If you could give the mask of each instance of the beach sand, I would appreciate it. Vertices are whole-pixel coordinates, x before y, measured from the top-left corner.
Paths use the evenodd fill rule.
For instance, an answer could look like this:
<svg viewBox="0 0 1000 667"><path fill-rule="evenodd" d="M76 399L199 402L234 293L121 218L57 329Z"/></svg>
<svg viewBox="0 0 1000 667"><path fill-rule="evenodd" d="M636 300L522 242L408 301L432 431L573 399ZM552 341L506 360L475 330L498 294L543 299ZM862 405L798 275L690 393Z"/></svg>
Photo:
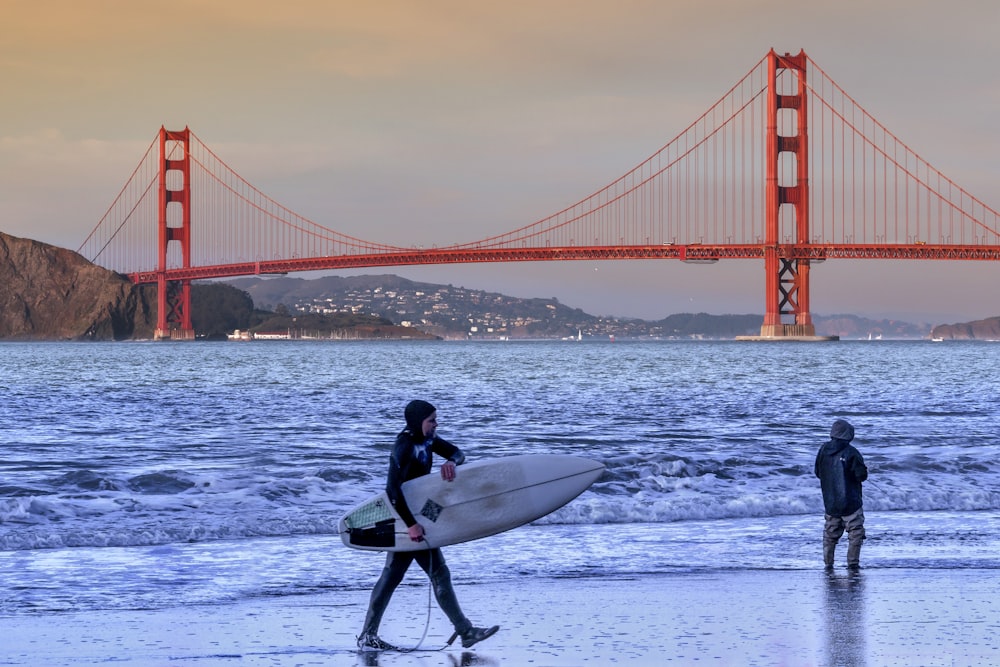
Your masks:
<svg viewBox="0 0 1000 667"><path fill-rule="evenodd" d="M421 650L409 653L360 654L354 641L366 610L367 590L260 599L234 604L150 610L49 613L0 617L0 664L54 667L65 665L217 666L248 665L484 666L659 665L985 665L1000 662L1000 579L993 570L903 569L868 569L852 574L840 567L831 574L818 570L689 571L611 579L522 580L516 584L459 584L458 595L466 613L477 625L501 624L501 632L467 652L458 644L440 651L451 631L435 602L429 606L426 579L410 576L394 598L383 623L382 637L404 646L416 646L428 626Z"/></svg>

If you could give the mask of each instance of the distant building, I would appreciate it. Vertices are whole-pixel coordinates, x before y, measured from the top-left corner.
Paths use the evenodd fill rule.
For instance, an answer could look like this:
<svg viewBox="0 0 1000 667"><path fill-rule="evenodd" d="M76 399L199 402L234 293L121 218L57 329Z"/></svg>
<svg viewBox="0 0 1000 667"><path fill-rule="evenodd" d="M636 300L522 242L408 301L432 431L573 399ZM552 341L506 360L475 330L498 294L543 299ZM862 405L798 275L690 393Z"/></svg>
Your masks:
<svg viewBox="0 0 1000 667"><path fill-rule="evenodd" d="M253 340L288 340L293 337L290 330L287 330L283 332L258 332L253 334Z"/></svg>

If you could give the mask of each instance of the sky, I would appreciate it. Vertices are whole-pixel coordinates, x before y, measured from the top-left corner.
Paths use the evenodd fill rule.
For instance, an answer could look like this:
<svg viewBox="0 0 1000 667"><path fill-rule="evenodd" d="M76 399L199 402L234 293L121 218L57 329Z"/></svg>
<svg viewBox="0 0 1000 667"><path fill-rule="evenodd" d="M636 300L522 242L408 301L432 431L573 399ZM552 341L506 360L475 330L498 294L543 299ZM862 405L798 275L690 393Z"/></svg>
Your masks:
<svg viewBox="0 0 1000 667"><path fill-rule="evenodd" d="M161 128L190 129L253 186L303 217L350 236L396 245L439 245L476 240L536 222L610 183L662 147L718 100L770 50L806 53L852 97L921 157L994 209L1000 209L1000 6L996 0L851 0L797 3L766 0L422 0L231 0L176 0L160 3L114 0L5 0L0 32L0 231L76 250L110 205ZM594 315L659 319L675 312L764 315L764 263L734 260L703 267L663 260L620 262L547 262L407 267L350 272L382 273L523 297L550 297ZM1000 315L1000 267L995 262L830 260L811 272L811 304L814 315L850 314L940 324Z"/></svg>

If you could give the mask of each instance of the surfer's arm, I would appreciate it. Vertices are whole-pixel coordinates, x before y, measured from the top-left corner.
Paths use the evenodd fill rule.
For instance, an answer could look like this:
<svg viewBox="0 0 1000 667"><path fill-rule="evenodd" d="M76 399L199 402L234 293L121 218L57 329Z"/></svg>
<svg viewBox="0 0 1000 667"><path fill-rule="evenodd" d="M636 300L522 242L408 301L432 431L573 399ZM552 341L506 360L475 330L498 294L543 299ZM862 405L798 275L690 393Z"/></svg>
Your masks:
<svg viewBox="0 0 1000 667"><path fill-rule="evenodd" d="M411 448L408 442L402 442L398 439L391 456L386 487L386 493L391 503L401 518L408 527L418 525L415 518L407 504L402 491L402 485L408 478L409 467L412 462Z"/></svg>
<svg viewBox="0 0 1000 667"><path fill-rule="evenodd" d="M459 448L445 440L439 438L435 438L431 450L447 459L442 465L440 471L442 479L449 482L454 481L457 475L456 471L456 467L464 462L465 458L464 454Z"/></svg>
<svg viewBox="0 0 1000 667"><path fill-rule="evenodd" d="M386 490L392 504L401 518L408 528L418 525L414 516L409 508L401 491L394 495Z"/></svg>
<svg viewBox="0 0 1000 667"><path fill-rule="evenodd" d="M435 437L431 447L433 452L445 458L456 465L462 465L465 461L465 456L461 449L440 437Z"/></svg>
<svg viewBox="0 0 1000 667"><path fill-rule="evenodd" d="M457 475L455 468L465 462L465 456L460 449L446 440L441 440L441 445L435 449L442 456L446 457L448 460L441 464L441 479L447 482L454 482ZM438 445L438 441L435 441L434 445Z"/></svg>

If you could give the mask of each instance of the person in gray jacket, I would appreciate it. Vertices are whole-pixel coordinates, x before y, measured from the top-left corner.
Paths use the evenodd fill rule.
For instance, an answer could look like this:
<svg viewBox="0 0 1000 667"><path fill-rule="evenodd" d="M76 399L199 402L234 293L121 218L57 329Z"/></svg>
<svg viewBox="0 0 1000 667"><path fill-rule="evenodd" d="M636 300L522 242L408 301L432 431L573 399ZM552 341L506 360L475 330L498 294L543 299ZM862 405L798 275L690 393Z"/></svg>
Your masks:
<svg viewBox="0 0 1000 667"><path fill-rule="evenodd" d="M826 569L833 569L836 545L845 531L848 535L847 568L854 570L860 569L860 554L862 543L866 536L864 524L865 519L863 511L862 482L868 479L868 470L859 451L850 444L854 437L854 428L847 420L837 419L832 426L830 435L831 439L821 447L816 456L814 472L820 481L825 509L825 521L823 541L823 556Z"/></svg>

